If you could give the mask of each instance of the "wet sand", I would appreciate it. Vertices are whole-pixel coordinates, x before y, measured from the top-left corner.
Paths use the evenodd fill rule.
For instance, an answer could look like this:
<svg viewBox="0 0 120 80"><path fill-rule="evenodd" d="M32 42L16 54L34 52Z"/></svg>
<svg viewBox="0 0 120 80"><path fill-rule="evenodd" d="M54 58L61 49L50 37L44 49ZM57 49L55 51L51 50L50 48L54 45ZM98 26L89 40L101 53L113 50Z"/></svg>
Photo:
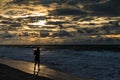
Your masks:
<svg viewBox="0 0 120 80"><path fill-rule="evenodd" d="M53 80L45 77L34 75L27 73L24 72L14 68L10 67L6 65L0 64L0 80Z"/></svg>
<svg viewBox="0 0 120 80"><path fill-rule="evenodd" d="M74 76L70 74L62 72L52 69L51 69L48 67L44 65L40 65L40 71L38 75L39 76L36 76L33 74L34 64L31 62L17 60L5 59L0 59L0 80L95 80L93 79L83 78Z"/></svg>

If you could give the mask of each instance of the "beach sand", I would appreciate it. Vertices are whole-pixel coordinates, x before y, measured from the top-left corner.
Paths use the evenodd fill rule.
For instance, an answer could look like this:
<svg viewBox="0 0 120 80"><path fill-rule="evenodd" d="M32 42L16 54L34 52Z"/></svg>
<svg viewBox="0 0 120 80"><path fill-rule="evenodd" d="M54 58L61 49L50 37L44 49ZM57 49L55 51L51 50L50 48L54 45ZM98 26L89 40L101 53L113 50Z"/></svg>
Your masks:
<svg viewBox="0 0 120 80"><path fill-rule="evenodd" d="M38 75L38 76L33 74L34 70L33 72L34 67L34 63L25 61L17 60L5 59L1 59L0 57L0 80L95 80L93 79L83 78L77 77L67 73L62 72L52 69L51 69L48 67L44 65L40 65L40 71Z"/></svg>
<svg viewBox="0 0 120 80"><path fill-rule="evenodd" d="M53 80L45 77L34 75L27 73L24 72L17 69L15 69L6 65L0 64L0 80Z"/></svg>

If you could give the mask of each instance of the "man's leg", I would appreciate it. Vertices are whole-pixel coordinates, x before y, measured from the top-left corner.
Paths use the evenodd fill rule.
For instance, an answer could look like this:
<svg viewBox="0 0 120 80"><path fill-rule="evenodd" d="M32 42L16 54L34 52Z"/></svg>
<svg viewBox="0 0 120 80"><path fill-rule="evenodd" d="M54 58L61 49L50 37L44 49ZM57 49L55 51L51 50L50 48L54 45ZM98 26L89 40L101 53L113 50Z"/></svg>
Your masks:
<svg viewBox="0 0 120 80"><path fill-rule="evenodd" d="M37 63L38 67L37 76L39 74L40 70L40 62L38 61Z"/></svg>
<svg viewBox="0 0 120 80"><path fill-rule="evenodd" d="M36 67L36 62L35 60L34 67L34 73L35 75Z"/></svg>
<svg viewBox="0 0 120 80"><path fill-rule="evenodd" d="M40 68L40 61L38 61L38 71Z"/></svg>

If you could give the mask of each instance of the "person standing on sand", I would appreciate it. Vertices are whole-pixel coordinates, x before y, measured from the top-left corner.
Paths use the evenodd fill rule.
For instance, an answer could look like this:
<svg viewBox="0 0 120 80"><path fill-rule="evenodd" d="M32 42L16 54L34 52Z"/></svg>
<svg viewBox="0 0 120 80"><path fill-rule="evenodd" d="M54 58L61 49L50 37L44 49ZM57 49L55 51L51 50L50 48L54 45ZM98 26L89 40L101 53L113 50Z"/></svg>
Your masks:
<svg viewBox="0 0 120 80"><path fill-rule="evenodd" d="M38 46L36 50L34 50L34 54L33 52L34 56L34 62L35 60L34 65L34 73L35 75L36 68L38 64L38 71L37 71L38 73L40 69L39 65L40 67L40 48Z"/></svg>

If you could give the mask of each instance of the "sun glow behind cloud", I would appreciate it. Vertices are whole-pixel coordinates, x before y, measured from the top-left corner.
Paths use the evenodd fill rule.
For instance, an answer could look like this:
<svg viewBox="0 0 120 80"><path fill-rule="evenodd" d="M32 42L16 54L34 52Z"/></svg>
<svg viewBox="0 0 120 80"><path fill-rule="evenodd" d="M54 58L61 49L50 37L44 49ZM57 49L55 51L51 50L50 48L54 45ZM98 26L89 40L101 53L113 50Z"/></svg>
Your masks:
<svg viewBox="0 0 120 80"><path fill-rule="evenodd" d="M13 4L9 9L9 7L4 10L3 8L3 12L1 9L0 17L1 15L0 26L0 39L1 43L11 43L13 42L17 44L44 44L54 44L59 43L57 44L74 43L72 44L76 43L81 44L81 41L84 41L86 43L90 41L91 40L95 41L94 42L101 38L107 39L109 38L116 39L120 39L119 31L120 27L119 28L120 24L118 21L120 20L120 17L103 16L85 15L79 14L81 15L76 15L76 13L69 15L68 14L64 15L67 12L77 10L80 14L82 10L83 11L84 11L84 7L82 4L78 4L78 3L74 6L67 3L64 4L64 2L62 5L58 3L50 3L52 4L48 4L45 6L40 4L38 5L32 5L34 4L27 5L24 4L20 5L15 5ZM55 9L59 9L61 13L63 13L63 15L53 15ZM52 13L52 9L53 10L53 14L50 14L48 13ZM64 11L61 12L61 9L62 10ZM69 9L69 10L66 9L70 8ZM62 25L62 27L59 26ZM65 11L64 9L65 7Z"/></svg>
<svg viewBox="0 0 120 80"><path fill-rule="evenodd" d="M28 23L28 25L39 26L39 27L45 25L46 24L46 20L39 20L39 21L32 23Z"/></svg>

